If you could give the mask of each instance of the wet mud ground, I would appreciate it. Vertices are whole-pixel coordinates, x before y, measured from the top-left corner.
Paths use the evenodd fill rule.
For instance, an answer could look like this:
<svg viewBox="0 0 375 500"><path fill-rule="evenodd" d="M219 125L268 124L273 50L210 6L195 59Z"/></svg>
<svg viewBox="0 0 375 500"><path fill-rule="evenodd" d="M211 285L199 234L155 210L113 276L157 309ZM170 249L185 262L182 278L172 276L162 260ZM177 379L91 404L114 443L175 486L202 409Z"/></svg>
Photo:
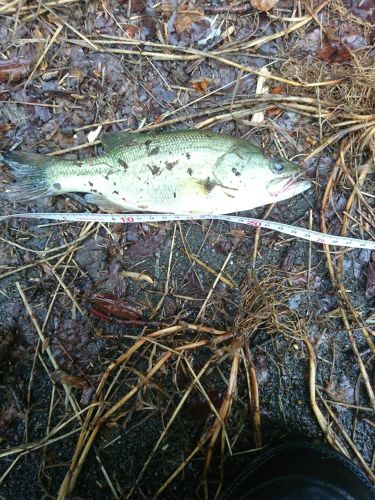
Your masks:
<svg viewBox="0 0 375 500"><path fill-rule="evenodd" d="M0 497L8 499L65 498L154 498L213 498L251 459L257 446L247 344L258 383L262 446L288 433L304 433L320 441L332 439L370 475L374 464L373 352L371 338L375 317L375 272L371 251L330 249L280 234L219 221L154 224L64 224L13 219L0 225ZM85 158L101 153L100 134L121 129L169 130L174 128L201 127L250 139L271 154L282 153L298 162L331 135L345 118L330 111L352 103L354 113L375 113L371 92L339 94L346 82L308 91L278 80L269 80L269 101L253 101L258 76L243 70L270 64L271 73L287 80L312 81L357 73L355 63L373 63L371 10L358 4L333 2L319 17L325 29L311 19L299 31L247 48L247 43L284 30L282 18L299 19L310 13L298 2L281 2L268 14L242 3L229 2L225 13L220 2L162 3L134 2L79 2L40 4L40 10L19 1L9 12L0 4L0 147L3 152L13 148L43 153L59 152L67 158ZM288 201L250 211L246 214L319 230L323 219L329 233L340 234L347 209L350 217L347 227L351 236L370 238L373 233L374 168L357 184L367 204L357 197L348 205L353 186L348 179L358 180L364 164L374 165L370 140L362 149L342 147L361 138L354 130L327 146L304 165L315 182L313 189ZM134 395L102 421L77 477L71 494L63 486L90 404L109 410L135 387ZM1 201L1 214L29 211L79 212L85 210L76 199L64 196L41 199L23 206ZM183 328L145 343L108 377L107 397L94 395L106 369L141 338L171 325ZM212 447L212 459L205 473L210 440L205 439L229 397L231 404L225 427ZM323 121L312 110L295 108L281 96L316 99L330 114ZM319 423L310 400L312 356L308 344L316 355L315 397L323 418ZM342 152L344 165L325 206L323 195ZM118 52L97 49L111 37L143 44L125 46L131 53L121 53L123 44L103 45ZM241 68L184 49L226 55ZM329 258L345 291L344 298L329 271ZM168 360L145 383L145 375L170 353ZM2 188L12 180L5 167L0 167ZM264 111L264 120L257 126L251 120L255 111ZM201 326L230 333L219 343L218 336ZM165 436L151 457L151 452L164 431ZM181 471L165 484L179 466ZM300 65L305 58L310 71ZM174 52L169 44L184 50ZM235 378L234 391L227 392ZM164 57L152 56L158 50Z"/></svg>

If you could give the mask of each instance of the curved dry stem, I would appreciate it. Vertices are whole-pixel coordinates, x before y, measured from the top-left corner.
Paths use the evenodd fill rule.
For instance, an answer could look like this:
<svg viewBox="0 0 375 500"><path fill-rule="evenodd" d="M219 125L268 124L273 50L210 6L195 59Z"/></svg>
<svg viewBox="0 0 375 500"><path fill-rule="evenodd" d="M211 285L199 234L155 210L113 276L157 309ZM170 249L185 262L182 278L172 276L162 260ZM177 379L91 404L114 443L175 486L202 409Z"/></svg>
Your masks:
<svg viewBox="0 0 375 500"><path fill-rule="evenodd" d="M350 458L349 454L345 448L339 440L324 416L321 411L317 404L316 397L316 358L315 353L309 340L305 337L304 342L307 348L309 356L309 385L310 403L313 411L318 423L325 435L328 441L332 446L340 451L349 458Z"/></svg>
<svg viewBox="0 0 375 500"><path fill-rule="evenodd" d="M212 434L207 453L204 468L204 474L206 477L211 462L214 448L215 445L220 432L224 430L225 423L229 417L229 416L234 394L237 386L237 379L240 354L240 346L237 340L234 342L238 345L232 347L234 351L233 353L230 374L225 398L219 411L219 417L216 418L212 428Z"/></svg>

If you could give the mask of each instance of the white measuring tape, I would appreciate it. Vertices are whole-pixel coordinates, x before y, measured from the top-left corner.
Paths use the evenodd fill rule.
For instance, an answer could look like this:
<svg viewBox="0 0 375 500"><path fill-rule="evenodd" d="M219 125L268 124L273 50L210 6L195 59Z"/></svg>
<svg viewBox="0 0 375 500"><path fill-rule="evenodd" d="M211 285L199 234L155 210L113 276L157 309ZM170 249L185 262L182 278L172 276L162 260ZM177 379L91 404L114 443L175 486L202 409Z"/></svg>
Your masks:
<svg viewBox="0 0 375 500"><path fill-rule="evenodd" d="M144 223L157 222L180 221L207 220L219 220L272 230L317 243L354 248L358 248L371 250L375 250L375 241L371 241L331 235L272 221L238 216L222 215L191 215L169 214L104 214L82 213L26 213L0 216L0 221L13 218L42 219L56 220L64 222L91 222L114 223Z"/></svg>

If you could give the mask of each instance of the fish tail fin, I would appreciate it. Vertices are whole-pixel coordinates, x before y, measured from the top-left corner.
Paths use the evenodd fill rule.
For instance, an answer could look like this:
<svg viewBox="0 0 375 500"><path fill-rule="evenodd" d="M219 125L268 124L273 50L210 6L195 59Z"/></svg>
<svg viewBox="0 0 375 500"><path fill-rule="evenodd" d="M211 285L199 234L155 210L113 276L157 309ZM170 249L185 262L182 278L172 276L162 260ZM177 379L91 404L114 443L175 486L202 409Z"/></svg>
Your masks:
<svg viewBox="0 0 375 500"><path fill-rule="evenodd" d="M61 161L46 155L24 152L17 152L12 152L2 153L2 163L7 166L14 177L16 182L6 186L6 191L0 193L0 199L2 198L12 202L24 202L46 196L54 194L56 191L51 180L51 172L56 163L61 163Z"/></svg>

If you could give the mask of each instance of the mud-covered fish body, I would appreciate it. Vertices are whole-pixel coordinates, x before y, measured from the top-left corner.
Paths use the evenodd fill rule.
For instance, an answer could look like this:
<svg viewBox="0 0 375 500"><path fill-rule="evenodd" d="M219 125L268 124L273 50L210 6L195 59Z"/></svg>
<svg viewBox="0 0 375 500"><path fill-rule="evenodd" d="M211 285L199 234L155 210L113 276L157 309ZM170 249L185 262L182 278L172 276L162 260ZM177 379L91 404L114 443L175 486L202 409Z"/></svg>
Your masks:
<svg viewBox="0 0 375 500"><path fill-rule="evenodd" d="M123 132L105 135L102 140L106 154L89 160L79 161L56 159L47 156L15 152L4 155L4 163L12 169L17 182L7 193L8 200L25 201L43 196L75 192L87 193L85 199L107 211L121 211L125 210L157 212L221 214L251 209L269 203L286 199L307 189L311 184L306 180L301 180L301 175L296 165L284 159L267 158L261 149L243 140L226 135L196 130L183 130L152 135L146 134Z"/></svg>

